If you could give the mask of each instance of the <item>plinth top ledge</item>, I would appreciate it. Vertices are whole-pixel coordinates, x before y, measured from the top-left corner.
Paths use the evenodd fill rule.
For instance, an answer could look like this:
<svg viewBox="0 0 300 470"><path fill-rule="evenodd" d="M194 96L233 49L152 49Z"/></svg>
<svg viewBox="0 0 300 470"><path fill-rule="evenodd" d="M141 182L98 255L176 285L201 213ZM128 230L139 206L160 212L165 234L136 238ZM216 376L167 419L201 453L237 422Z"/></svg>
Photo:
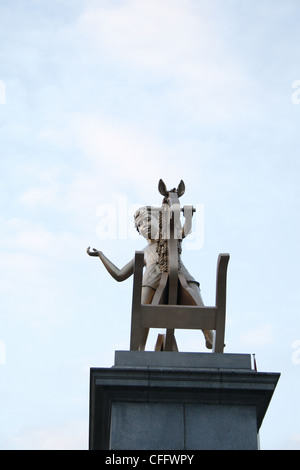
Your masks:
<svg viewBox="0 0 300 470"><path fill-rule="evenodd" d="M115 351L115 362L114 367L119 368L153 368L157 369L174 368L179 369L183 368L192 369L221 369L252 370L251 361L251 354L212 353L174 352L162 351L164 352L140 351Z"/></svg>

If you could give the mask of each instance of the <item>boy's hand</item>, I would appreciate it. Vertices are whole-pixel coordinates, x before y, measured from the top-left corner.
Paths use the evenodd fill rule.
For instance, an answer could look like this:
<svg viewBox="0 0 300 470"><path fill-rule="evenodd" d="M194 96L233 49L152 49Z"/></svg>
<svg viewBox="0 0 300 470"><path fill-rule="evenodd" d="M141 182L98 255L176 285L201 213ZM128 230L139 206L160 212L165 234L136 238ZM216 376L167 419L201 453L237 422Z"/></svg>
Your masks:
<svg viewBox="0 0 300 470"><path fill-rule="evenodd" d="M93 251L90 251L90 247L88 247L86 251L88 255L93 256L99 256L100 252L97 249L93 248Z"/></svg>

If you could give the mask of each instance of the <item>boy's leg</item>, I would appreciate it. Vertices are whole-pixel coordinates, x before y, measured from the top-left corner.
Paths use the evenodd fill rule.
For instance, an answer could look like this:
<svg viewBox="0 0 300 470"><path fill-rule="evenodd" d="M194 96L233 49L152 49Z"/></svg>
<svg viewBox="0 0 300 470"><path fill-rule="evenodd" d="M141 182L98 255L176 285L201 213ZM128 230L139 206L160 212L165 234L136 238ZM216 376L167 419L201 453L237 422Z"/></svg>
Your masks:
<svg viewBox="0 0 300 470"><path fill-rule="evenodd" d="M152 300L155 293L155 289L152 288L147 286L143 286L142 289L142 294L141 303L144 304L150 304ZM146 343L149 331L149 328L141 328L140 335L140 341L139 350L143 351L145 348Z"/></svg>

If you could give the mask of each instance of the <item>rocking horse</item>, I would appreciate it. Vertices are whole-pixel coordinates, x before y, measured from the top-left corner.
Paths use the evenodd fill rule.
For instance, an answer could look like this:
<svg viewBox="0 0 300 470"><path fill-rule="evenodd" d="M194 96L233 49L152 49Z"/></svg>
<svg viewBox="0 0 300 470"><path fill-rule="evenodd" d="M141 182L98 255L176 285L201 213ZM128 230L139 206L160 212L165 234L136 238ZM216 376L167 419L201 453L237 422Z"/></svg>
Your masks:
<svg viewBox="0 0 300 470"><path fill-rule="evenodd" d="M159 211L160 229L157 246L160 267L162 272L159 284L150 304L141 303L142 295L144 259L144 252L135 252L133 272L134 276L132 305L131 328L130 350L144 350L149 328L166 328L166 335L159 334L155 347L155 351L178 351L177 345L174 333L174 329L192 329L215 332L212 346L213 352L222 353L224 348L226 305L226 290L227 268L229 260L229 254L220 254L218 258L216 280L216 300L214 306L204 306L195 291L187 281L180 267L181 238L189 233L191 226L191 221L194 210L191 206L186 206L181 210L179 199L185 192L185 186L182 180L177 189L167 190L164 182L160 179L158 187L159 191L164 197L161 209L153 209ZM182 210L186 220L184 234L180 226L180 214ZM164 249L160 250L161 245Z"/></svg>

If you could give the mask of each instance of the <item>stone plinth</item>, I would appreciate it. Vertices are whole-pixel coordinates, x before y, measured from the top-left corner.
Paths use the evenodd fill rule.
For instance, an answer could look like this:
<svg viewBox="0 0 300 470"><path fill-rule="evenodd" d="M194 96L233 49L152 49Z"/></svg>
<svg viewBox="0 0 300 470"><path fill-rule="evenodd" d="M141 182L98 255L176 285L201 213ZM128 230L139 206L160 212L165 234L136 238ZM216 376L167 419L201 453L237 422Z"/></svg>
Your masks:
<svg viewBox="0 0 300 470"><path fill-rule="evenodd" d="M234 354L116 351L115 364L112 368L91 368L90 399L90 449L135 450L157 450L238 449L257 449L257 435L268 407L279 377L279 373L270 373L256 372L251 369L251 355Z"/></svg>

